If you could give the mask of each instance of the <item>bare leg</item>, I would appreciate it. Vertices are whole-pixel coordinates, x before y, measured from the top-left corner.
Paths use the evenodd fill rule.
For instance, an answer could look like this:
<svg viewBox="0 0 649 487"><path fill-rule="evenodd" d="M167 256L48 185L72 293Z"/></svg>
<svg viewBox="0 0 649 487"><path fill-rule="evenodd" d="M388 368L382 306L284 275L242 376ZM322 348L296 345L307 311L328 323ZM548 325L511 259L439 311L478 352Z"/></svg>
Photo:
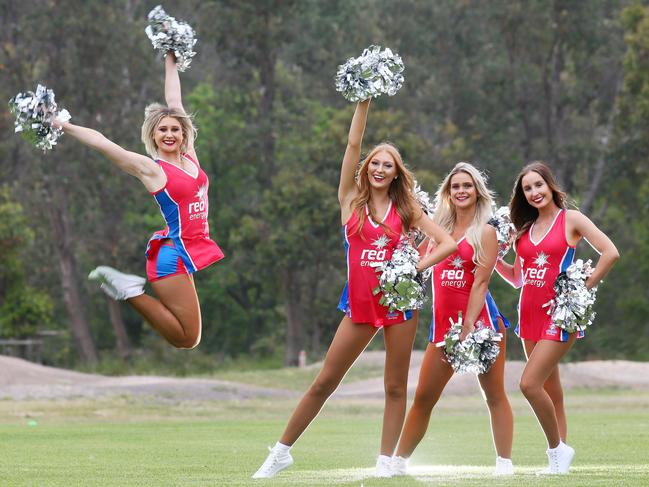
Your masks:
<svg viewBox="0 0 649 487"><path fill-rule="evenodd" d="M550 397L554 405L556 418L558 423L561 440L565 442L567 441L567 418L564 405L564 397L560 379L559 367L557 365L544 383L544 388ZM537 343L530 340L524 340L524 345L526 356L529 358L529 356Z"/></svg>
<svg viewBox="0 0 649 487"><path fill-rule="evenodd" d="M128 299L127 302L164 338L172 345L178 348L193 348L199 343L201 336L201 316L200 307L193 279L190 275L177 275L151 282L151 284L159 300L145 294Z"/></svg>
<svg viewBox="0 0 649 487"><path fill-rule="evenodd" d="M354 324L349 317L344 317L340 324L325 358L323 366L318 375L295 409L280 440L282 444L290 446L298 439L317 415L327 400L336 389L350 368L377 332L376 328L366 324Z"/></svg>
<svg viewBox="0 0 649 487"><path fill-rule="evenodd" d="M426 349L422 363L415 398L406 419L404 429L397 450L397 455L406 458L410 457L417 446L424 436L428 426L432 410L439 399L446 385L454 373L451 366L446 362L442 348L437 348L435 344L429 343Z"/></svg>
<svg viewBox="0 0 649 487"><path fill-rule="evenodd" d="M384 374L385 404L381 442L381 455L392 456L396 447L403 426L406 408L408 375L410 363L410 359L418 322L417 315L404 323L384 328L384 336L386 355Z"/></svg>
<svg viewBox="0 0 649 487"><path fill-rule="evenodd" d="M498 456L505 458L511 458L514 425L512 410L507 396L505 391L504 380L504 376L506 349L506 336L503 332L503 337L500 343L500 352L496 360L489 370L486 374L478 375L478 379L489 410L491 422L492 434L495 448ZM500 329L504 331L504 326L501 321Z"/></svg>
<svg viewBox="0 0 649 487"><path fill-rule="evenodd" d="M520 388L533 410L544 432L550 449L559 446L561 436L554 403L544 387L547 380L557 367L561 358L571 347L575 339L575 334L572 334L568 342L558 342L546 340L541 340L534 346L520 380Z"/></svg>

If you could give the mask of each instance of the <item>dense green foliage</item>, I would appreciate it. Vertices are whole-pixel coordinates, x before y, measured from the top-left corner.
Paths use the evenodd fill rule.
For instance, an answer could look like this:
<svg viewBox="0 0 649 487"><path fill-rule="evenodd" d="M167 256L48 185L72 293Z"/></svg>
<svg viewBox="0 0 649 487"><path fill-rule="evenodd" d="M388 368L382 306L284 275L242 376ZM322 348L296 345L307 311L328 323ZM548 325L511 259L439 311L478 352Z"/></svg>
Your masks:
<svg viewBox="0 0 649 487"><path fill-rule="evenodd" d="M199 127L197 149L202 165L211 177L210 230L226 253L226 259L196 277L205 323L201 351L223 360L244 355L255 357L283 356L286 363L294 363L299 349L317 357L326 347L341 316L334 308L345 277L336 189L340 162L353 109L332 88L336 66L371 44L388 45L403 56L407 83L395 97L376 99L369 116L364 149L386 139L396 144L428 193L433 193L442 175L459 160L470 160L487 172L501 204L506 204L515 173L529 160L542 159L551 162L572 200L614 239L623 257L600 289L597 324L570 356L648 359L649 339L646 333L649 279L649 175L647 169L649 108L649 8L626 0L515 0L503 2L403 0L317 1L194 0L165 4L166 11L195 25L199 40L193 67L182 76L184 95ZM13 134L11 116L5 109L0 116L0 224L3 252L0 258L0 336L18 336L40 329L69 329L77 351L66 360L94 362L101 356L128 356L131 348L147 348L156 337L131 309L110 320L105 298L84 279L89 270L100 263L143 274L143 250L149 234L162 225L157 207L137 181L119 172L107 160L64 137L53 152L44 155ZM0 100L43 83L55 90L60 105L69 109L76 123L93 127L128 149L144 152L138 133L145 104L162 99L163 66L143 32L147 14L156 2L109 1L25 2L10 0L0 3ZM495 275L491 289L506 315L515 320L517 293ZM124 323L130 342L116 345L115 329ZM429 312L422 312L419 346L423 343Z"/></svg>

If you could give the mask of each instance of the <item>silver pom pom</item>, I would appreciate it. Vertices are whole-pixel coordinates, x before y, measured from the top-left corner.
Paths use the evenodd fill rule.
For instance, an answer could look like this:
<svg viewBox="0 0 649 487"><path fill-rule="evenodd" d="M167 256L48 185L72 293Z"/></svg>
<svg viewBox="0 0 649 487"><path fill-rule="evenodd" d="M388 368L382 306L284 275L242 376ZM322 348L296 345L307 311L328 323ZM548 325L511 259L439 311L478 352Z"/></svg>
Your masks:
<svg viewBox="0 0 649 487"><path fill-rule="evenodd" d="M19 93L9 101L10 111L15 114L15 133L20 133L26 139L44 151L52 149L63 132L62 128L55 128L52 124L52 120L68 121L71 117L68 111L64 109L57 112L57 108L54 91L39 84L35 92Z"/></svg>
<svg viewBox="0 0 649 487"><path fill-rule="evenodd" d="M402 74L404 67L401 57L387 48L381 52L381 47L372 45L365 49L360 57L354 58L349 58L345 64L339 66L336 76L336 90L341 92L348 101L355 102L378 96L385 93L392 97L401 88L404 78Z"/></svg>
<svg viewBox="0 0 649 487"><path fill-rule="evenodd" d="M597 287L587 289L585 282L592 273L591 260L584 262L579 258L564 271L558 275L554 285L555 297L542 306L548 307L548 313L552 318L553 325L569 333L582 332L593 323L596 314L593 309L596 298Z"/></svg>
<svg viewBox="0 0 649 487"><path fill-rule="evenodd" d="M511 240L515 233L515 227L511 221L508 207L503 206L494 211L494 215L487 223L496 228L498 245L498 259L503 259L511 247Z"/></svg>
<svg viewBox="0 0 649 487"><path fill-rule="evenodd" d="M431 201L430 195L422 189L418 182L414 180L413 196L424 212L431 218L435 211L435 206L434 201ZM410 232L409 237L412 242L417 246L428 236L417 228L413 228ZM430 268L424 271L424 280L427 280L430 275Z"/></svg>
<svg viewBox="0 0 649 487"><path fill-rule="evenodd" d="M425 191L421 187L415 179L413 192L416 200L421 207L424 212L431 217L435 211L435 205L434 201L431 201L430 195Z"/></svg>
<svg viewBox="0 0 649 487"><path fill-rule="evenodd" d="M176 58L177 66L179 71L184 71L191 65L192 57L196 54L193 48L197 41L194 31L190 25L182 21L178 21L173 17L169 16L159 4L148 15L149 24L146 28L145 31L152 43L154 49L161 51L164 56L167 52L172 51Z"/></svg>
<svg viewBox="0 0 649 487"><path fill-rule="evenodd" d="M422 308L425 296L425 290L422 276L417 272L416 265L419 260L419 253L410 243L407 239L403 238L394 251L390 260L376 263L374 266L379 274L379 286L373 290L374 295L382 293L379 303L384 306L388 307L390 311L398 310L403 311Z"/></svg>
<svg viewBox="0 0 649 487"><path fill-rule="evenodd" d="M449 317L451 325L442 342L436 345L443 348L448 362L456 373L461 374L465 373L480 374L486 373L497 358L500 351L498 342L502 340L502 335L496 332L490 327L479 321L475 325L475 330L462 341L460 341L463 319L461 310L456 323Z"/></svg>

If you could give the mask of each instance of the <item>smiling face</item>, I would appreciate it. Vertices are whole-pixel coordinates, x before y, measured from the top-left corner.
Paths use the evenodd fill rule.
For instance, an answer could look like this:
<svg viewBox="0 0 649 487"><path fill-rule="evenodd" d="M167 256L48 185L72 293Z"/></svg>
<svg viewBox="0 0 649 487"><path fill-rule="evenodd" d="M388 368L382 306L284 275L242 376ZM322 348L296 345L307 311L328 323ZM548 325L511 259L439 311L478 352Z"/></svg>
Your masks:
<svg viewBox="0 0 649 487"><path fill-rule="evenodd" d="M449 186L450 199L451 203L458 208L466 209L476 205L477 201L477 191L472 177L467 173L462 171L452 175Z"/></svg>
<svg viewBox="0 0 649 487"><path fill-rule="evenodd" d="M398 174L397 165L392 156L387 150L381 150L374 155L368 164L367 175L370 186L377 189L381 189L388 188Z"/></svg>
<svg viewBox="0 0 649 487"><path fill-rule="evenodd" d="M553 201L553 192L543 177L535 171L530 171L521 178L521 186L527 202L534 208L539 209L544 207Z"/></svg>
<svg viewBox="0 0 649 487"><path fill-rule="evenodd" d="M159 153L175 153L179 152L183 141L183 136L182 127L179 121L175 118L167 116L161 119L154 132L154 140Z"/></svg>

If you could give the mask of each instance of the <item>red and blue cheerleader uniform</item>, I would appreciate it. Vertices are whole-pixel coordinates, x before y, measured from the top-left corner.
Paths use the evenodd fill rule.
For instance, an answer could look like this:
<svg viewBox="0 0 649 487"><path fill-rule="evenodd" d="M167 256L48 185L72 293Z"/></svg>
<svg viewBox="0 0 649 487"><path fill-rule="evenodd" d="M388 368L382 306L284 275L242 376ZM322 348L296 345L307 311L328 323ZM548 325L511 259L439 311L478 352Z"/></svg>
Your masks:
<svg viewBox="0 0 649 487"><path fill-rule="evenodd" d="M208 211L208 192L209 182L207 176L198 163L185 153L181 156L193 163L198 171L196 177L179 167L163 160L156 160L166 175L167 181L164 187L152 194L157 202L167 225L165 229L154 233L148 243L146 252L147 262L146 268L149 281L154 281L174 275L194 273L222 259L224 255L220 248L209 236Z"/></svg>
<svg viewBox="0 0 649 487"><path fill-rule="evenodd" d="M389 311L388 307L379 304L381 293L374 295L373 291L379 284L377 272L373 265L391 259L393 251L402 237L402 225L400 217L390 201L386 214L379 225L371 219L367 205L365 209L366 215L360 235L358 231L359 217L355 210L343 228L343 232L347 263L347 283L343 291L338 307L342 311L355 323L366 323L378 328L402 323L412 317L412 311Z"/></svg>
<svg viewBox="0 0 649 487"><path fill-rule="evenodd" d="M556 296L553 287L558 275L566 270L573 262L575 247L570 246L567 241L565 228L566 210L562 210L557 213L554 221L548 231L538 242L534 242L531 236L534 224L523 234L516 244L516 258L520 260L523 277L523 283L518 304L519 316L519 321L516 332L519 337L533 341L546 340L560 341L564 342L569 339L570 334L553 325L551 317L548 313L548 307L542 307ZM581 331L578 336L584 336Z"/></svg>
<svg viewBox="0 0 649 487"><path fill-rule="evenodd" d="M476 265L473 260L475 251L463 236L457 244L458 250L442 261L433 266L432 279L432 292L433 314L430 327L429 341L436 344L444 341L444 336L451 327L450 319L457 323L459 310L465 318L471 290L475 277ZM499 311L491 295L488 290L484 305L475 321L476 325L479 321L500 333L505 332L499 327L498 318L502 319L505 328L509 327L509 322Z"/></svg>

